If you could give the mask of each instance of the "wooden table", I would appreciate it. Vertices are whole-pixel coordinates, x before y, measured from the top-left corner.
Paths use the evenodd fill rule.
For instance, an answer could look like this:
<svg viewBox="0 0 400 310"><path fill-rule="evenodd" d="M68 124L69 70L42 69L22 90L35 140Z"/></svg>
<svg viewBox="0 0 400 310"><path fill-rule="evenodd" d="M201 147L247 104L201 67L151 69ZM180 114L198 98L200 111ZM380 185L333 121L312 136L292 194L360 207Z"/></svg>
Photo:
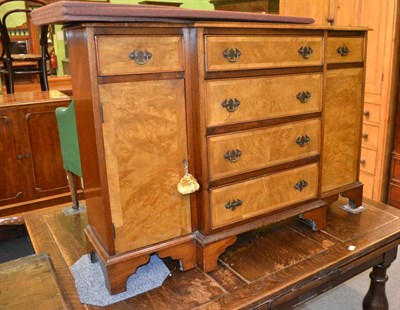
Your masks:
<svg viewBox="0 0 400 310"><path fill-rule="evenodd" d="M237 243L220 256L217 269L207 274L197 268L184 272L178 271L178 264L171 260L165 260L172 274L161 287L108 307L114 309L189 309L197 307L203 309L257 308L265 309L276 308L286 309L341 283L373 266L371 287L364 301L364 309L385 309L385 292L386 270L396 257L397 247L400 242L400 210L366 199L364 203L366 210L359 214L350 214L340 209L337 204L332 205L328 213L328 223L325 231L313 232L293 218L240 236ZM25 221L36 252L49 253L57 280L69 308L78 309L88 307L80 303L69 268L80 256L86 253L86 240L83 230L87 223L86 213L66 217L60 208L39 210L25 214Z"/></svg>

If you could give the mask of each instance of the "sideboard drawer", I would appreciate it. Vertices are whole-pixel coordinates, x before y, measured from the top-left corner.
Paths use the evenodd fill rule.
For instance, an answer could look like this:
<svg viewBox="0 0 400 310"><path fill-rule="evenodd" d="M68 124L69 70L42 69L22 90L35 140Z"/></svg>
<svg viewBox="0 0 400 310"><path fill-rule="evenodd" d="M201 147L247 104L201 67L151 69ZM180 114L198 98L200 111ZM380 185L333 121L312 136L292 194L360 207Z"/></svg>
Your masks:
<svg viewBox="0 0 400 310"><path fill-rule="evenodd" d="M234 70L257 69L276 67L291 67L317 65L321 65L323 58L323 42L322 37L310 37L256 36L206 36L206 71Z"/></svg>
<svg viewBox="0 0 400 310"><path fill-rule="evenodd" d="M364 59L364 38L348 37L328 37L328 52L327 59L328 63L358 62L363 61Z"/></svg>
<svg viewBox="0 0 400 310"><path fill-rule="evenodd" d="M182 36L145 36L123 35L99 35L96 37L98 64L98 74L102 76L112 75L161 72L171 72L184 70Z"/></svg>
<svg viewBox="0 0 400 310"><path fill-rule="evenodd" d="M312 199L317 197L318 187L318 164L312 164L306 166L277 173L231 185L218 188L212 189L210 193L210 200L212 224L213 229L219 227L273 211L289 205Z"/></svg>
<svg viewBox="0 0 400 310"><path fill-rule="evenodd" d="M246 78L223 80L214 80L206 82L206 105L207 125L208 127L266 119L321 111L322 78L322 74L305 74L301 75L283 76L257 78ZM282 91L282 85L285 85L285 91Z"/></svg>
<svg viewBox="0 0 400 310"><path fill-rule="evenodd" d="M320 149L320 119L311 120L258 129L214 136L208 138L208 147L209 169L210 179L216 179L256 170L318 154Z"/></svg>
<svg viewBox="0 0 400 310"><path fill-rule="evenodd" d="M365 103L364 105L363 116L363 120L367 122L370 122L378 124L380 123L380 106L375 104Z"/></svg>
<svg viewBox="0 0 400 310"><path fill-rule="evenodd" d="M377 148L378 144L378 141L379 127L374 126L366 124L363 124L362 138L362 142L363 146L367 146L373 148Z"/></svg>
<svg viewBox="0 0 400 310"><path fill-rule="evenodd" d="M361 150L360 166L360 170L371 174L375 174L376 155L376 151L368 149L363 147Z"/></svg>

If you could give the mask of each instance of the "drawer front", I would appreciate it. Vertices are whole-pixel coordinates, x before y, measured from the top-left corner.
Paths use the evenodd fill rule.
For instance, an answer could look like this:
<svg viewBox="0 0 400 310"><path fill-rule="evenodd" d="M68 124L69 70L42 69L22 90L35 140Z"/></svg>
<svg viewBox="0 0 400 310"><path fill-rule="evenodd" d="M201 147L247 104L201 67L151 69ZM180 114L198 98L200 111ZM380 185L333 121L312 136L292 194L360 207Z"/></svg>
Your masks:
<svg viewBox="0 0 400 310"><path fill-rule="evenodd" d="M400 209L400 186L396 184L390 183L389 186L389 193L388 204L397 208Z"/></svg>
<svg viewBox="0 0 400 310"><path fill-rule="evenodd" d="M362 140L362 144L365 146L371 147L373 148L377 148L378 142L379 127L374 126L365 124L363 124Z"/></svg>
<svg viewBox="0 0 400 310"><path fill-rule="evenodd" d="M362 148L361 153L360 166L360 170L367 173L374 174L375 174L376 153L376 151L365 148Z"/></svg>
<svg viewBox="0 0 400 310"><path fill-rule="evenodd" d="M98 74L102 76L112 75L161 72L171 72L184 70L183 57L182 36L142 36L126 35L110 36L100 35L96 37L97 46L98 68Z"/></svg>
<svg viewBox="0 0 400 310"><path fill-rule="evenodd" d="M290 67L316 65L321 65L323 57L323 46L321 37L286 37L264 36L206 36L206 71L234 70L257 69L277 67Z"/></svg>
<svg viewBox="0 0 400 310"><path fill-rule="evenodd" d="M308 113L321 111L322 74L307 74L300 75L260 78L250 78L209 81L206 85L206 100L207 122L208 127L279 117ZM285 85L285 92L282 91L282 85Z"/></svg>
<svg viewBox="0 0 400 310"><path fill-rule="evenodd" d="M327 63L338 63L355 62L359 62L364 60L364 38L346 37L329 37L328 40L328 46Z"/></svg>
<svg viewBox="0 0 400 310"><path fill-rule="evenodd" d="M365 103L364 106L363 117L363 121L368 122L379 124L380 116L380 106L378 105L367 103Z"/></svg>
<svg viewBox="0 0 400 310"><path fill-rule="evenodd" d="M210 190L210 200L212 227L215 228L225 225L237 222L262 214L268 213L286 206L317 197L318 181L318 165L314 164L258 178L235 184Z"/></svg>
<svg viewBox="0 0 400 310"><path fill-rule="evenodd" d="M215 136L208 138L209 175L211 180L247 172L252 171L318 154L320 147L320 119L312 119L314 120L305 121L265 128Z"/></svg>
<svg viewBox="0 0 400 310"><path fill-rule="evenodd" d="M364 184L363 189L363 196L367 198L372 199L373 193L374 177L372 176L361 172L360 175L360 181Z"/></svg>

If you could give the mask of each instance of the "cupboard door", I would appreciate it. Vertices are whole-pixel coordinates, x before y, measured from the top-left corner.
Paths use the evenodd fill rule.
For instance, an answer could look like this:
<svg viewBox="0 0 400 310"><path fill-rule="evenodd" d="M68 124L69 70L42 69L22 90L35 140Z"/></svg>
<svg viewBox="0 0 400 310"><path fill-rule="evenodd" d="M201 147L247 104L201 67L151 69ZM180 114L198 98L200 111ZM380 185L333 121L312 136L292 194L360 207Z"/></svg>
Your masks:
<svg viewBox="0 0 400 310"><path fill-rule="evenodd" d="M348 185L358 180L358 170L361 139L360 134L361 130L363 78L363 68L355 68L353 69L348 69L328 70L326 80L326 92L323 111L324 127L324 137L322 163L322 192L327 192L343 186Z"/></svg>
<svg viewBox="0 0 400 310"><path fill-rule="evenodd" d="M18 136L17 132L18 128L18 120L16 111L0 111L0 154L1 158L0 171L0 205L10 204L18 202L23 200L26 194L23 190L24 185L22 183L24 179L21 167L21 162L22 156L20 150L17 149L17 142Z"/></svg>
<svg viewBox="0 0 400 310"><path fill-rule="evenodd" d="M21 129L25 131L26 139L23 143L25 162L30 159L31 172L32 176L32 182L30 189L33 198L37 198L67 192L69 189L65 171L63 165L59 138L55 113L56 106L52 105L48 106L44 106L27 108L20 111L20 116L23 126Z"/></svg>
<svg viewBox="0 0 400 310"><path fill-rule="evenodd" d="M107 176L110 207L115 234L115 245L116 253L120 253L183 235L191 232L190 207L189 196L183 196L178 193L176 186L184 173L183 160L187 158L187 143L185 109L184 80L177 80L150 81L104 84L99 86L100 100L103 110L104 121L103 126L103 135Z"/></svg>

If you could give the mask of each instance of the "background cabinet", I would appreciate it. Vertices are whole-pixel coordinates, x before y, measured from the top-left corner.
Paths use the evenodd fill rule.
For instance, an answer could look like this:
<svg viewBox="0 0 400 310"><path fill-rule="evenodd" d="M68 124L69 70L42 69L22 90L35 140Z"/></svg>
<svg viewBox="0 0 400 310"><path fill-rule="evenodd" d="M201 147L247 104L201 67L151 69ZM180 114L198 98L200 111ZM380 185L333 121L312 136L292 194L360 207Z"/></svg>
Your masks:
<svg viewBox="0 0 400 310"><path fill-rule="evenodd" d="M395 102L394 98L395 88L399 86L395 82L396 71L399 67L395 65L398 60L399 56L396 52L397 37L396 28L399 22L399 14L398 1L390 0L377 1L373 0L324 0L320 1L306 0L296 1L280 0L280 15L292 15L313 17L317 24L328 24L336 26L367 26L371 28L368 37L364 105L362 146L360 172L360 179L364 184L364 196L381 201L386 201L390 162L390 156L392 149L393 126L395 117Z"/></svg>
<svg viewBox="0 0 400 310"><path fill-rule="evenodd" d="M0 103L0 151L2 164L0 168L0 217L10 214L33 208L35 204L29 205L27 204L45 198L54 197L61 194L65 194L65 198L69 196L69 190L61 155L56 119L54 111L56 107L69 105L70 101L69 97L53 90L50 94L40 93L41 98L22 98L23 94L5 95Z"/></svg>

